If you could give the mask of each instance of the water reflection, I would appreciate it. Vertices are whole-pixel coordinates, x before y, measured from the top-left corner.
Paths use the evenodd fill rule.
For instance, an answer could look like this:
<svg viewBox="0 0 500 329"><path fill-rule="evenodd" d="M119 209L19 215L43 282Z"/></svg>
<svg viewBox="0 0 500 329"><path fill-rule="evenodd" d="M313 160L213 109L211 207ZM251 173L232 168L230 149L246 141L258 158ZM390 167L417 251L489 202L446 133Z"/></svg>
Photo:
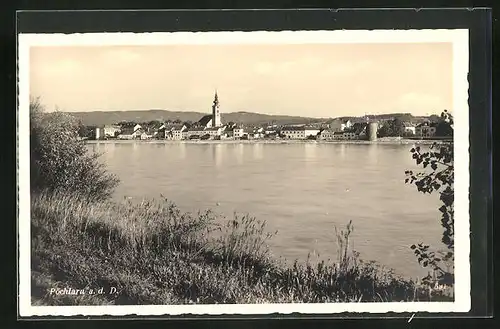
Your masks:
<svg viewBox="0 0 500 329"><path fill-rule="evenodd" d="M436 212L439 207L439 197L425 196L404 184L402 177L406 168L413 168L408 145L351 145L331 143L327 144L206 144L172 143L162 144L166 151L160 150L150 143L89 144L89 150L106 151L105 161L108 168L122 180L115 196L154 197L163 194L187 211L196 211L209 208L230 217L235 209L267 221L267 231L279 230L279 234L270 242L273 253L291 260L304 260L312 247L322 255L332 254L333 220L342 228L350 218L356 228L354 240L357 248L365 259L373 259L395 269L405 275L419 273L420 268L408 246L424 236L429 243L439 244L442 230ZM303 166L305 158L310 162ZM396 251L392 255L388 250Z"/></svg>
<svg viewBox="0 0 500 329"><path fill-rule="evenodd" d="M214 144L216 145L211 145L213 161L216 167L220 167L223 161L223 152L224 152L227 145L225 144Z"/></svg>
<svg viewBox="0 0 500 329"><path fill-rule="evenodd" d="M97 152L100 153L103 158L107 160L113 158L115 151L116 148L115 148L114 144L101 144L103 145L99 145L97 149Z"/></svg>
<svg viewBox="0 0 500 329"><path fill-rule="evenodd" d="M339 153L341 159L345 159L346 155L346 146L347 148L346 144L340 144L340 148Z"/></svg>
<svg viewBox="0 0 500 329"><path fill-rule="evenodd" d="M309 163L314 161L316 157L317 145L316 143L306 143L304 146L305 153L305 157L304 161L307 163Z"/></svg>
<svg viewBox="0 0 500 329"><path fill-rule="evenodd" d="M369 164L372 165L376 165L378 162L378 145L376 144L370 144L365 146L367 146L367 150L365 147L365 149L367 152L367 159ZM385 153L384 156L387 156Z"/></svg>
<svg viewBox="0 0 500 329"><path fill-rule="evenodd" d="M235 153L236 155L238 164L243 164L244 160L244 146L241 142L240 144L237 144L237 148Z"/></svg>
<svg viewBox="0 0 500 329"><path fill-rule="evenodd" d="M253 158L257 160L259 160L263 158L263 145L260 143L255 143L257 144L253 144Z"/></svg>
<svg viewBox="0 0 500 329"><path fill-rule="evenodd" d="M182 142L181 143L180 142L178 146L179 148L179 158L181 159L185 159L186 157L186 144Z"/></svg>
<svg viewBox="0 0 500 329"><path fill-rule="evenodd" d="M115 144L106 144L106 147L105 148L107 153L111 155L113 155L114 154L116 149Z"/></svg>
<svg viewBox="0 0 500 329"><path fill-rule="evenodd" d="M136 159L140 159L141 157L139 150L139 143L137 142L133 142L132 145L132 156L134 160ZM146 146L145 144L144 146Z"/></svg>

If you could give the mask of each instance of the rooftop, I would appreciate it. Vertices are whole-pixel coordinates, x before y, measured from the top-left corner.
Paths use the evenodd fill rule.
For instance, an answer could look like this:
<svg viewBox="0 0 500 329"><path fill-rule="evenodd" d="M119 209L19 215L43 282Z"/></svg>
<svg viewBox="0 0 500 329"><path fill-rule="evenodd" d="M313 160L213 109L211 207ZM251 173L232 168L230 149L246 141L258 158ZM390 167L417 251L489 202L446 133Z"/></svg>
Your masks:
<svg viewBox="0 0 500 329"><path fill-rule="evenodd" d="M435 122L430 122L426 121L424 122L423 122L417 125L417 127L435 127L439 124Z"/></svg>
<svg viewBox="0 0 500 329"><path fill-rule="evenodd" d="M212 115L210 114L208 115L206 115L201 118L198 122L200 125L206 126L212 119Z"/></svg>
<svg viewBox="0 0 500 329"><path fill-rule="evenodd" d="M305 126L285 126L281 129L284 131L300 131L305 130Z"/></svg>
<svg viewBox="0 0 500 329"><path fill-rule="evenodd" d="M180 130L186 125L182 124L167 124L169 125L165 125L165 129L170 131L173 130Z"/></svg>
<svg viewBox="0 0 500 329"><path fill-rule="evenodd" d="M132 135L134 133L134 129L133 128L125 127L127 128L123 128L121 131L121 134L124 135Z"/></svg>
<svg viewBox="0 0 500 329"><path fill-rule="evenodd" d="M189 129L186 131L193 132L200 132L205 131L205 128L201 127L193 127Z"/></svg>

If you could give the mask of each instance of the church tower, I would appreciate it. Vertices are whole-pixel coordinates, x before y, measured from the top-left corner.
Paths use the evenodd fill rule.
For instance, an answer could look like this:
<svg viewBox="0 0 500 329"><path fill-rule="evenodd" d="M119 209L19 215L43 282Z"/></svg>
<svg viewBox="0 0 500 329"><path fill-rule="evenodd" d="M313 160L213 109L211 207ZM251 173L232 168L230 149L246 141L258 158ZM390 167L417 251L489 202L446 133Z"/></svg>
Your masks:
<svg viewBox="0 0 500 329"><path fill-rule="evenodd" d="M215 92L214 99L212 107L212 127L219 127L222 125L221 122L221 118L220 114L218 97L217 90Z"/></svg>

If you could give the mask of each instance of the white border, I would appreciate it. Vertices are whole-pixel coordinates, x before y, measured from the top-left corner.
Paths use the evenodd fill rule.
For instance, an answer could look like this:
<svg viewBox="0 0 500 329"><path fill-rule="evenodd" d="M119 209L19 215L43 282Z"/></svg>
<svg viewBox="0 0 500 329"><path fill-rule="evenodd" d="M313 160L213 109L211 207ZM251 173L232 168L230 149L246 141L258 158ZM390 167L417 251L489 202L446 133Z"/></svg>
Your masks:
<svg viewBox="0 0 500 329"><path fill-rule="evenodd" d="M64 315L120 315L135 314L139 315L220 314L266 314L277 313L288 314L292 313L327 314L346 312L363 312L374 313L397 312L466 312L470 311L469 215L469 155L468 88L468 30L375 30L371 31L338 31L224 32L126 33L50 34L20 34L18 38L19 72L19 109L18 124L19 152L19 213L18 227L19 239L19 316ZM453 43L453 112L455 123L454 147L455 159L455 302L375 303L289 304L186 305L141 306L31 306L30 267L30 226L29 109L30 47L37 46L100 46L123 45L208 44L292 44L315 43L436 43L445 42Z"/></svg>

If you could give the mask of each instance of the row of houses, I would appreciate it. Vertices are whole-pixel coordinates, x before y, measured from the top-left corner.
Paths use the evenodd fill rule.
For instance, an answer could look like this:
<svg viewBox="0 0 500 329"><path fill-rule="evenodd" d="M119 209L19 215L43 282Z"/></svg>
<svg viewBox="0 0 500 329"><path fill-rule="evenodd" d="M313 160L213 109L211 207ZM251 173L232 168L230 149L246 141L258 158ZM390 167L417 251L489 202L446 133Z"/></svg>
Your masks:
<svg viewBox="0 0 500 329"><path fill-rule="evenodd" d="M355 124L348 123L347 125L339 129L336 127L322 130L318 135L318 139L325 140L343 140L368 139L368 123L353 123ZM437 123L427 121L417 125L407 122L403 123L403 132L408 135L427 138L434 137L436 134ZM374 127L376 129L380 129L382 122L377 122Z"/></svg>
<svg viewBox="0 0 500 329"><path fill-rule="evenodd" d="M137 123L134 127L123 127L119 125L109 125L96 129L96 139L107 139L111 138L122 139L161 139L176 140L201 139L254 139L270 137L271 138L294 139L308 139L315 138L323 140L341 140L362 139L366 137L366 131L368 123L353 122L348 121L334 121L329 124L328 128L321 128L317 126L305 125L292 125L280 127L274 125L266 127L249 127L223 125L218 127L212 127L209 125L196 125L187 128L186 124L162 124L157 127L144 127ZM424 122L418 125L414 125L410 123L404 123L404 132L417 136L428 137L433 137L436 132L436 128L437 124L430 122Z"/></svg>

